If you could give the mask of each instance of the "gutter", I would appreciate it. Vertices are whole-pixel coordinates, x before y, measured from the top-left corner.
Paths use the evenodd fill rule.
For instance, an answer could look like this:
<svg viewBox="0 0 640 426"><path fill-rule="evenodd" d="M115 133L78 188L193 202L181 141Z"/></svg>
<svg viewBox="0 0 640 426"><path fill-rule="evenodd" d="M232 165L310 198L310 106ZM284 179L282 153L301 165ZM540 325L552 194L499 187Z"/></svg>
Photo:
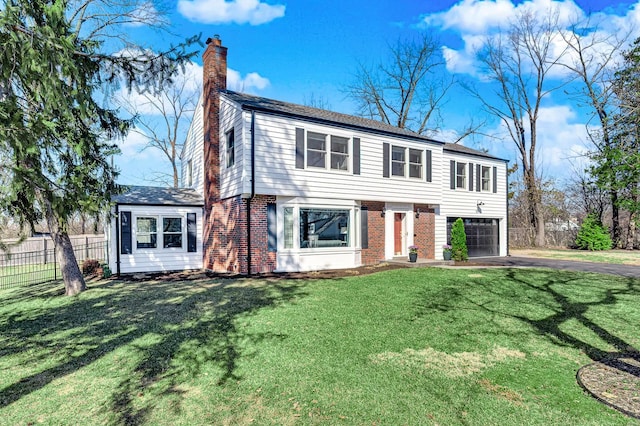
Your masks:
<svg viewBox="0 0 640 426"><path fill-rule="evenodd" d="M250 129L251 135L250 139L251 147L250 153L251 163L251 192L249 198L246 199L246 221L247 230L246 228L247 236L247 258L248 276L252 276L252 245L251 236L252 232L251 225L251 201L255 195L255 111L251 110L251 125Z"/></svg>

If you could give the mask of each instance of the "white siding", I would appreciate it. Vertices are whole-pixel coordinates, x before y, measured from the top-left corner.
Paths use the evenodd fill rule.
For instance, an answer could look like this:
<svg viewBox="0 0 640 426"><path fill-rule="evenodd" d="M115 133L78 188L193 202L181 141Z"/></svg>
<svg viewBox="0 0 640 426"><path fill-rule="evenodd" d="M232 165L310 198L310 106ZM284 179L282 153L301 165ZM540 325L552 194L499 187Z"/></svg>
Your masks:
<svg viewBox="0 0 640 426"><path fill-rule="evenodd" d="M344 199L439 204L441 200L441 184L439 180L442 173L442 145L410 140L318 124L276 116L256 113L255 129L256 133L256 192L260 194L283 196L326 197L329 193L334 199ZM352 141L354 137L360 138L361 175L354 175L350 164L349 171L324 170L308 168L298 170L295 163L296 141L295 132L297 128L333 135L347 137ZM383 146L384 142L394 145L410 148L432 151L433 167L432 172L433 182L426 182L423 162L423 177L419 179L413 178L383 177ZM245 120L245 125L250 126L250 119ZM349 155L353 158L352 144Z"/></svg>
<svg viewBox="0 0 640 426"><path fill-rule="evenodd" d="M132 254L119 254L120 262L120 273L157 272L176 271L194 269L201 269L203 265L202 238L203 233L202 222L202 207L152 206L132 206L120 205L118 211L123 212L127 211L131 212L132 238ZM136 216L158 217L158 248L152 249L136 249ZM183 243L181 248L162 248L162 217L182 217ZM111 269L115 274L118 270L117 260L120 250L115 237L117 231L119 240L120 230L116 228L115 209L112 209L112 217L109 235L110 255L109 262ZM196 222L197 226L196 235L196 252L187 252L187 213L196 213Z"/></svg>
<svg viewBox="0 0 640 426"><path fill-rule="evenodd" d="M181 187L187 187L187 164L190 159L192 162L192 184L190 187L196 189L201 195L204 190L203 146L204 142L203 123L203 98L201 96L197 104L180 157L181 161Z"/></svg>
<svg viewBox="0 0 640 426"><path fill-rule="evenodd" d="M251 172L242 166L245 164L250 164L248 159L245 159L245 155L250 154L245 147L249 146L250 124L245 128L243 121L243 115L241 109L235 104L222 97L220 111L220 144L219 148L220 156L220 182L221 198L227 198L243 193L244 176ZM235 161L233 166L227 167L226 141L227 141L226 135L232 128L234 129L235 143Z"/></svg>
<svg viewBox="0 0 640 426"><path fill-rule="evenodd" d="M503 161L468 155L453 153L445 150L440 169L442 173L441 178L443 195L441 205L436 215L436 258L442 258L442 245L446 244L446 217L483 218L499 219L500 255L506 256L507 245L506 236L507 232L506 207L506 169L508 165ZM491 177L490 190L477 192L475 182L473 191L469 191L468 184L468 168L467 172L467 184L465 188L450 189L450 160L474 164L474 182L476 178L477 171L475 165L479 164L482 166L497 167L497 192L493 194L493 170Z"/></svg>

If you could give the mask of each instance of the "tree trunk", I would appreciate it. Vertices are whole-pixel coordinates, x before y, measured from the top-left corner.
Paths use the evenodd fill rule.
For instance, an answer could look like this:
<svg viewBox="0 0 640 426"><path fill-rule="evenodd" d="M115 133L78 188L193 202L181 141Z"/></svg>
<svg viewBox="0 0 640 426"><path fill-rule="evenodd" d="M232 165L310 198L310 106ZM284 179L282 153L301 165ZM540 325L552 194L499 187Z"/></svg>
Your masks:
<svg viewBox="0 0 640 426"><path fill-rule="evenodd" d="M51 202L46 197L43 201L45 208L45 213L47 224L53 240L56 251L57 261L62 273L62 277L65 285L65 295L70 296L76 295L86 289L86 284L77 262L70 239L65 227L59 225L60 223L53 210Z"/></svg>
<svg viewBox="0 0 640 426"><path fill-rule="evenodd" d="M620 248L621 238L621 233L619 216L618 197L618 192L612 189L610 197L611 198L612 216L612 227L611 231L612 235L612 244L613 248Z"/></svg>
<svg viewBox="0 0 640 426"><path fill-rule="evenodd" d="M52 234L56 251L58 263L60 267L65 285L65 295L70 296L76 295L86 289L86 284L77 262L69 236L66 232L57 232Z"/></svg>
<svg viewBox="0 0 640 426"><path fill-rule="evenodd" d="M626 246L625 248L628 250L633 250L635 245L636 227L636 214L632 212L630 214L628 228Z"/></svg>

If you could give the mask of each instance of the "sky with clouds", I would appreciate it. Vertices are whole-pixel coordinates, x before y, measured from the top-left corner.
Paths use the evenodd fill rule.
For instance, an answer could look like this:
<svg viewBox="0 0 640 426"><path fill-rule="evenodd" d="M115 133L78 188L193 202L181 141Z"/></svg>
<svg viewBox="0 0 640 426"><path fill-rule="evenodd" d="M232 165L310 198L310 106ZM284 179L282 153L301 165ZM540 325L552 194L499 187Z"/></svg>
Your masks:
<svg viewBox="0 0 640 426"><path fill-rule="evenodd" d="M176 38L171 38L143 26L131 26L127 30L130 37L150 48L159 50L183 38L200 34L203 41L217 33L228 48L228 85L230 89L247 92L270 98L302 104L313 98L319 99L332 110L349 114L356 113L356 106L345 94L345 87L353 81L358 63L373 64L384 58L389 46L399 40L418 36L427 30L437 35L448 73L481 91L490 90L475 52L484 41L503 32L510 20L526 9L542 17L552 8L557 8L559 21L565 25L588 16L599 24L597 29L587 29L582 37L589 37L631 33L631 39L640 36L640 1L546 0L513 1L507 0L416 1L412 0L334 0L289 2L285 0L180 0L165 7L167 20ZM566 179L571 169L582 163L581 156L589 147L585 123L589 120L588 110L579 105L562 91L556 91L544 98L539 121L539 158L545 178ZM515 147L506 137L504 126L483 111L481 104L461 86L450 92L442 112L443 124L439 139L450 142L470 120L486 122L481 134L461 142L474 148L485 149L496 156L516 160ZM125 184L146 184L160 172L170 170L160 151L142 150L146 140L138 133L133 132L120 144L123 154L115 160L122 172L119 182ZM200 50L195 60L185 71L186 94L197 98L202 78L201 53L205 48L196 47ZM118 93L132 104L139 104L142 118L157 119L137 94ZM139 12L144 15L159 9L149 0ZM553 78L562 79L567 71L559 68ZM185 135L188 122L182 126Z"/></svg>

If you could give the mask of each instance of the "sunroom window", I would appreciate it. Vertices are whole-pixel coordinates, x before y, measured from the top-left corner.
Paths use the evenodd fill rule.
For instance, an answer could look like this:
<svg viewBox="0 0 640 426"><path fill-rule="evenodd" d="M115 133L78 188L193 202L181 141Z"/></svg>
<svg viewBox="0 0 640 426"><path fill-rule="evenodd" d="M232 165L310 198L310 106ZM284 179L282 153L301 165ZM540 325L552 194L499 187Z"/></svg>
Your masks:
<svg viewBox="0 0 640 426"><path fill-rule="evenodd" d="M138 249L143 248L157 248L157 218L153 217L136 217L136 243Z"/></svg>
<svg viewBox="0 0 640 426"><path fill-rule="evenodd" d="M171 217L169 218L163 218L163 248L182 248L182 219L177 217Z"/></svg>

